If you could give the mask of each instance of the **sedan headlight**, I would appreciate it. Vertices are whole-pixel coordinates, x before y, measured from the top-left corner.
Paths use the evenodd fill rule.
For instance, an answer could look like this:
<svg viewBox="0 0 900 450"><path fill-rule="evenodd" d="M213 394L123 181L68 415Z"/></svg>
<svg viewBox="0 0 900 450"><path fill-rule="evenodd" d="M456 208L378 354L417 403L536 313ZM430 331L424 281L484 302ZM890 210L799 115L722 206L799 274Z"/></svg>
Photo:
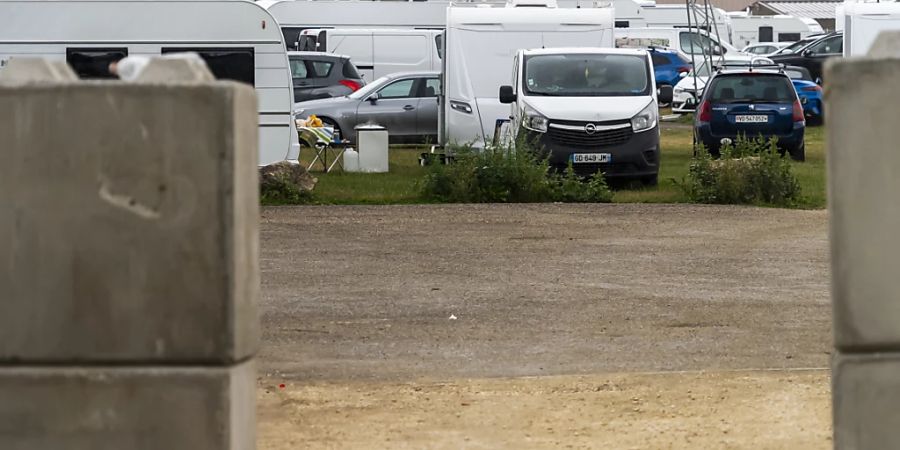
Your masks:
<svg viewBox="0 0 900 450"><path fill-rule="evenodd" d="M651 101L649 105L631 119L632 128L635 133L646 131L652 129L656 126L658 117L658 110L655 102Z"/></svg>
<svg viewBox="0 0 900 450"><path fill-rule="evenodd" d="M684 88L676 87L673 90L674 93L684 93L685 91L685 89Z"/></svg>
<svg viewBox="0 0 900 450"><path fill-rule="evenodd" d="M546 134L549 120L544 116L535 110L529 107L526 107L523 122L524 127L529 130Z"/></svg>

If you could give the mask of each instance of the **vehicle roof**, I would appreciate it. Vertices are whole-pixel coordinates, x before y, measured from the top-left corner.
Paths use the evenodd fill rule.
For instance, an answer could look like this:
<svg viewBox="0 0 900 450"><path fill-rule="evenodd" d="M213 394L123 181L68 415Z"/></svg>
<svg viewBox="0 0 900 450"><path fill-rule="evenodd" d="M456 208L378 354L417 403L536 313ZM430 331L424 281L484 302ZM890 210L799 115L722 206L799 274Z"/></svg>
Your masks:
<svg viewBox="0 0 900 450"><path fill-rule="evenodd" d="M647 51L643 49L617 48L583 47L565 47L561 48L527 49L522 51L526 55L544 55L567 54L613 54L630 55L643 56L647 54Z"/></svg>
<svg viewBox="0 0 900 450"><path fill-rule="evenodd" d="M350 59L348 55L311 51L288 51L287 54L289 56L301 56L319 57L341 59Z"/></svg>
<svg viewBox="0 0 900 450"><path fill-rule="evenodd" d="M432 71L417 71L399 72L390 74L385 76L386 78L393 79L414 76L440 76L442 72L430 70Z"/></svg>

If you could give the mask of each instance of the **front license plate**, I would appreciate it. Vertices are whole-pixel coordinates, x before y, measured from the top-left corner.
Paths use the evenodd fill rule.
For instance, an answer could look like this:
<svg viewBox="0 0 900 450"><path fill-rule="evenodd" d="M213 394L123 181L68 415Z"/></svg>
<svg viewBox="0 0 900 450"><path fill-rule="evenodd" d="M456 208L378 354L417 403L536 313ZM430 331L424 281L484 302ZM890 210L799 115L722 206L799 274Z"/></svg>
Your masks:
<svg viewBox="0 0 900 450"><path fill-rule="evenodd" d="M736 123L768 123L768 115L736 115Z"/></svg>
<svg viewBox="0 0 900 450"><path fill-rule="evenodd" d="M611 160L611 154L607 153L588 153L584 154L572 154L572 163L609 163Z"/></svg>

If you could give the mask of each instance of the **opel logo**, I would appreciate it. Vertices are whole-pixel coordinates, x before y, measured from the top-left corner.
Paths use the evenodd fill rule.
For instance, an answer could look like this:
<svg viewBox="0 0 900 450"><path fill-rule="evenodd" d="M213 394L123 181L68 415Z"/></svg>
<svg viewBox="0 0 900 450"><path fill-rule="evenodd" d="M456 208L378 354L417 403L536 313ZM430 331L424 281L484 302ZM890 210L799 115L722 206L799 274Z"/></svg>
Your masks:
<svg viewBox="0 0 900 450"><path fill-rule="evenodd" d="M597 130L596 125L591 123L588 123L585 127L585 132L589 135L593 135Z"/></svg>

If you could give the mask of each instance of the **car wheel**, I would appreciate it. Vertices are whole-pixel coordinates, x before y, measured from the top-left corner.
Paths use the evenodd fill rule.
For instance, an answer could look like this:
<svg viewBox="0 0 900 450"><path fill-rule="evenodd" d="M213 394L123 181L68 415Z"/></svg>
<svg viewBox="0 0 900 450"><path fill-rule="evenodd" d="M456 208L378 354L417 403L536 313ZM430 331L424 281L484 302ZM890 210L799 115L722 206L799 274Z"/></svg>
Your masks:
<svg viewBox="0 0 900 450"><path fill-rule="evenodd" d="M800 144L797 148L789 150L790 156L793 160L801 162L805 161L805 142Z"/></svg>
<svg viewBox="0 0 900 450"><path fill-rule="evenodd" d="M657 105L661 108L664 107L668 107L672 105L672 102L668 103L663 103L661 102ZM659 89L666 86L673 89L673 88L671 85L667 84L662 84L657 87Z"/></svg>

